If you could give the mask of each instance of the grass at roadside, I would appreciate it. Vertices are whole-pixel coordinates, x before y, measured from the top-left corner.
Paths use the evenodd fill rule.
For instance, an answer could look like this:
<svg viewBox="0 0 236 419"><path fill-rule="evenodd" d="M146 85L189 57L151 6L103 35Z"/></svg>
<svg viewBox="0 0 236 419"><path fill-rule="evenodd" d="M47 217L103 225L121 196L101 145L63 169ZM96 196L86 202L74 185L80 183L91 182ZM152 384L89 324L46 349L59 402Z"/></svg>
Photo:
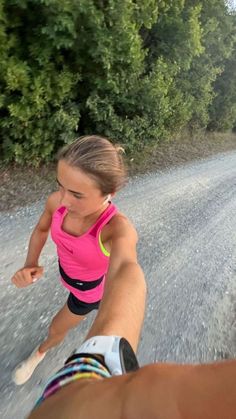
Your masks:
<svg viewBox="0 0 236 419"><path fill-rule="evenodd" d="M236 150L236 134L228 133L200 133L190 136L189 133L183 133L174 139L153 145L147 145L140 151L134 153L127 160L130 175L135 175L157 170L163 170L172 166L176 166L198 159L205 158L212 155L232 150ZM30 167L26 168L16 166L0 167L0 211L9 211L17 207L30 204L42 198L46 198L56 187L55 180L55 165L52 164L35 169Z"/></svg>
<svg viewBox="0 0 236 419"><path fill-rule="evenodd" d="M207 157L232 150L236 150L236 134L232 133L212 133L198 132L197 134L190 136L188 132L183 132L175 138L155 145L146 145L139 153L134 153L129 162L129 170L130 174L144 173L157 170L162 170L174 166L178 166L187 162Z"/></svg>

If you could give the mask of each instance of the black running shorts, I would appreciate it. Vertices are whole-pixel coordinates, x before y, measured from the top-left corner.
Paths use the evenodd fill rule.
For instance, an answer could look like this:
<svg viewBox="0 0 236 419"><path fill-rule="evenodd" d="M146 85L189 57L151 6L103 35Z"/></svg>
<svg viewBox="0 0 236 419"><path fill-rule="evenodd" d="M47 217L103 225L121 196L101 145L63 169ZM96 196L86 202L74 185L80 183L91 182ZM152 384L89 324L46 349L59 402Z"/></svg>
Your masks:
<svg viewBox="0 0 236 419"><path fill-rule="evenodd" d="M87 303L82 301L78 299L71 293L70 293L67 301L67 305L69 309L73 314L80 315L82 316L87 314L93 310L98 309L99 307L100 301L99 301L92 303Z"/></svg>

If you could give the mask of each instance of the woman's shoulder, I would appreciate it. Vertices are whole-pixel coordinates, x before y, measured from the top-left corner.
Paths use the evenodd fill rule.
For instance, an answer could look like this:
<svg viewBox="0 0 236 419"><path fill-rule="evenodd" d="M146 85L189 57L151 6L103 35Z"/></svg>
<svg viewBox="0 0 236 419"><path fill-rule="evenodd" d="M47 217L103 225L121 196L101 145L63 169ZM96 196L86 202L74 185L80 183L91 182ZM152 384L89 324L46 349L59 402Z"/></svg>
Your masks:
<svg viewBox="0 0 236 419"><path fill-rule="evenodd" d="M46 203L46 207L48 211L52 214L60 207L60 200L61 202L60 192L58 191L51 193L47 199Z"/></svg>
<svg viewBox="0 0 236 419"><path fill-rule="evenodd" d="M113 237L122 236L133 235L137 237L137 232L135 227L133 224L126 215L120 212L117 212L112 218L109 224L111 230L111 234Z"/></svg>

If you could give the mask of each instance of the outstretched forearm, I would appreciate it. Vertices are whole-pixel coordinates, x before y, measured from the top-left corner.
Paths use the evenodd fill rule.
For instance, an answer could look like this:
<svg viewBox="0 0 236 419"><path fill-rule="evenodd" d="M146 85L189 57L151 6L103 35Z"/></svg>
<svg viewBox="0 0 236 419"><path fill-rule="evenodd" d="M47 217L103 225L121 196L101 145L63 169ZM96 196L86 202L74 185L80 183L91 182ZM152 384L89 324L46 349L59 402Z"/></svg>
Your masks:
<svg viewBox="0 0 236 419"><path fill-rule="evenodd" d="M232 419L236 418L236 361L234 360L205 365L196 365L189 370L182 382L177 397L181 414L181 418L202 419Z"/></svg>
<svg viewBox="0 0 236 419"><path fill-rule="evenodd" d="M204 419L236 419L236 387L235 383L236 371L236 360L216 363L201 365L156 364L146 366L133 375L134 377L127 386L126 392L125 417L132 419Z"/></svg>
<svg viewBox="0 0 236 419"><path fill-rule="evenodd" d="M107 278L104 294L98 313L86 339L96 335L116 335L125 337L130 343L135 351L137 348L139 338L144 316L146 293L146 285L143 272L140 266L136 263L129 263L123 264L115 276Z"/></svg>
<svg viewBox="0 0 236 419"><path fill-rule="evenodd" d="M66 386L50 397L37 409L31 415L29 419L37 419L46 417L48 419L62 419L66 418L75 419L122 419L126 418L131 419L236 419L236 388L235 384L236 368L236 360L208 365L197 365L155 364L146 366L135 372L116 377L109 378L99 381L80 380Z"/></svg>

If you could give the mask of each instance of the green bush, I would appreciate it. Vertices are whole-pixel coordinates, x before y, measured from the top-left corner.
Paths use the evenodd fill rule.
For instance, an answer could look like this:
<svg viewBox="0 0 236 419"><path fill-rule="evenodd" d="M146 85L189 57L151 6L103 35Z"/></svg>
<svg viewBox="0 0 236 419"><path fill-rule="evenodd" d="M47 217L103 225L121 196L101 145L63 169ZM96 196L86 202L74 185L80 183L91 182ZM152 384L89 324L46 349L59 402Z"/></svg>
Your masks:
<svg viewBox="0 0 236 419"><path fill-rule="evenodd" d="M148 142L156 142L171 135L185 126L204 127L219 120L219 108L224 108L220 126L227 129L235 126L235 97L232 93L227 101L229 90L226 82L235 48L235 15L229 12L223 0L204 0L192 2L192 0L159 1L155 0L79 0L0 0L0 113L1 155L5 162L13 161L35 165L52 159L57 149L79 135L93 133L105 135L125 145L128 153L141 148ZM231 82L230 89L234 90Z"/></svg>

